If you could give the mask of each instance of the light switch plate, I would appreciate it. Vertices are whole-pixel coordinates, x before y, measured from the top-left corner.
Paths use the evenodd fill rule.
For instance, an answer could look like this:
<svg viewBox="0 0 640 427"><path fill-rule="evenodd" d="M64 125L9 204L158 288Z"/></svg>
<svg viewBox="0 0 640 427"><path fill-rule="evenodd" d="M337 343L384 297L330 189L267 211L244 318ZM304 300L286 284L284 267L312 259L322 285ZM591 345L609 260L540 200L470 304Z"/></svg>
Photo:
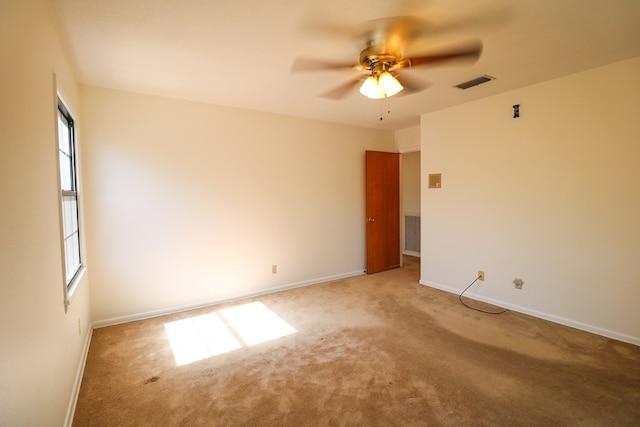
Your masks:
<svg viewBox="0 0 640 427"><path fill-rule="evenodd" d="M435 174L429 174L428 177L428 188L441 188L441 175L442 174L439 173Z"/></svg>

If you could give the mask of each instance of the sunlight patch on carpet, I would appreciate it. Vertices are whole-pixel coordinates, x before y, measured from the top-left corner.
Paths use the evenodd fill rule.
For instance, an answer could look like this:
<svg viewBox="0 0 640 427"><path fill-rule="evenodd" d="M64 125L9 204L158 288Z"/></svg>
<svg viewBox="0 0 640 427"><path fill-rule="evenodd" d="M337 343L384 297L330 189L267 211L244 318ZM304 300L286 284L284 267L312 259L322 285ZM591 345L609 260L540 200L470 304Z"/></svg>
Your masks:
<svg viewBox="0 0 640 427"><path fill-rule="evenodd" d="M297 331L275 313L258 301L221 310L222 315L236 331L248 346L254 345L295 333Z"/></svg>
<svg viewBox="0 0 640 427"><path fill-rule="evenodd" d="M165 329L178 367L197 361L242 348L244 346L252 346L298 332L275 313L260 302L253 302L224 309L219 311L165 323Z"/></svg>
<svg viewBox="0 0 640 427"><path fill-rule="evenodd" d="M243 347L222 321L217 313L201 315L164 324L177 366L180 366L234 350Z"/></svg>

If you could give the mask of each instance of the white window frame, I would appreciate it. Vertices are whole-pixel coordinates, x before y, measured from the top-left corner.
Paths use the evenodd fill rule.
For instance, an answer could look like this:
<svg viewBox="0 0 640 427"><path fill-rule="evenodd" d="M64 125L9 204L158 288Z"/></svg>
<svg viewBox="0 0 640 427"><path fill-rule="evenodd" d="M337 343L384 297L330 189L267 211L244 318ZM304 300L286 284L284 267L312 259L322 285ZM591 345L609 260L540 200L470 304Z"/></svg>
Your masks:
<svg viewBox="0 0 640 427"><path fill-rule="evenodd" d="M71 114L60 96L57 96L56 121L56 143L57 149L60 229L60 235L65 313L70 303L73 295L85 271L83 251L79 193L78 189L77 146L76 141L75 122Z"/></svg>

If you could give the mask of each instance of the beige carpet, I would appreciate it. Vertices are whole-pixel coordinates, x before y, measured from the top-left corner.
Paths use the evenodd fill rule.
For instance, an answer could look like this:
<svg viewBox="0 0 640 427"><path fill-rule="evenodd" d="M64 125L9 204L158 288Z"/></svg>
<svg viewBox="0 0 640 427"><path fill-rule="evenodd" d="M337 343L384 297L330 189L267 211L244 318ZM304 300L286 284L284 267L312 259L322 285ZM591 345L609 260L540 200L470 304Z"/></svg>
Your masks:
<svg viewBox="0 0 640 427"><path fill-rule="evenodd" d="M640 426L640 348L513 312L497 316L481 314L461 306L456 296L419 285L418 259L407 257L404 268L369 276L361 276L142 321L94 330L73 425L116 426L198 426L350 426L475 425L498 426ZM178 367L164 323L184 324L194 318L214 318L227 326L231 325L223 309L259 301L298 332L250 346L239 325L228 327L240 348Z"/></svg>

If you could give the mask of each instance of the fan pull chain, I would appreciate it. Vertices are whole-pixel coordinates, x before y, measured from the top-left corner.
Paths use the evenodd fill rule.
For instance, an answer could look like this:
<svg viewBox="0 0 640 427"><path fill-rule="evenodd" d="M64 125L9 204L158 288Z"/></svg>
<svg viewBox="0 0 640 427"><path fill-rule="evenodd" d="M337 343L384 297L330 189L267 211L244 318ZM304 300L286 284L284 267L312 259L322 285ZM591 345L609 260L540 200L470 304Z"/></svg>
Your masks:
<svg viewBox="0 0 640 427"><path fill-rule="evenodd" d="M386 99L387 103L387 114L389 114L391 113L390 104L390 98L388 97L384 97L386 98L380 98L379 103L380 116L379 117L380 121L384 120L383 119L383 106L382 102Z"/></svg>

